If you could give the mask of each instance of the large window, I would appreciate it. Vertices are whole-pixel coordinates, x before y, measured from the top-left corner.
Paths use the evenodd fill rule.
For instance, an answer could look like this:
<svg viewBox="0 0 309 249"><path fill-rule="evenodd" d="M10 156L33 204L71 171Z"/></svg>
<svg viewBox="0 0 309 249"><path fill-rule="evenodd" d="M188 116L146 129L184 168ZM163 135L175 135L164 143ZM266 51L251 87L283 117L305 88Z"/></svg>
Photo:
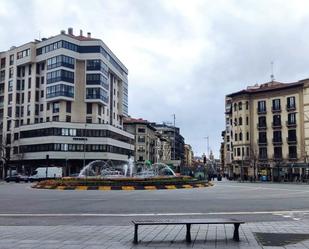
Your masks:
<svg viewBox="0 0 309 249"><path fill-rule="evenodd" d="M62 84L60 84L56 85L47 87L46 98L51 98L61 96L73 98L74 96L74 88L75 87Z"/></svg>
<svg viewBox="0 0 309 249"><path fill-rule="evenodd" d="M89 85L99 85L103 86L106 90L109 90L109 86L107 78L103 76L103 75L99 73L100 74L87 74L86 79L86 84Z"/></svg>
<svg viewBox="0 0 309 249"><path fill-rule="evenodd" d="M288 97L287 100L287 108L288 110L292 109L296 109L295 97L293 95L292 97Z"/></svg>
<svg viewBox="0 0 309 249"><path fill-rule="evenodd" d="M296 113L289 113L288 116L288 125L295 125L296 123Z"/></svg>
<svg viewBox="0 0 309 249"><path fill-rule="evenodd" d="M30 49L26 49L26 50L21 51L17 53L17 59L20 59L26 57L30 55Z"/></svg>
<svg viewBox="0 0 309 249"><path fill-rule="evenodd" d="M47 70L48 70L59 67L61 66L70 68L74 69L74 58L68 56L62 55L58 55L60 56L53 57L47 60Z"/></svg>
<svg viewBox="0 0 309 249"><path fill-rule="evenodd" d="M266 120L266 116L259 116L258 119L258 126L259 128L263 128L267 127Z"/></svg>
<svg viewBox="0 0 309 249"><path fill-rule="evenodd" d="M274 115L273 118L273 126L278 126L276 127L281 126L281 115Z"/></svg>
<svg viewBox="0 0 309 249"><path fill-rule="evenodd" d="M69 71L61 69L62 70L58 70L47 73L47 84L54 83L54 82L63 81L71 83L74 83L74 72Z"/></svg>
<svg viewBox="0 0 309 249"><path fill-rule="evenodd" d="M292 159L297 159L297 147L295 146L289 146L289 158Z"/></svg>
<svg viewBox="0 0 309 249"><path fill-rule="evenodd" d="M258 113L265 113L266 111L266 101L258 101Z"/></svg>
<svg viewBox="0 0 309 249"><path fill-rule="evenodd" d="M267 147L260 147L259 150L259 159L262 160L267 160Z"/></svg>
<svg viewBox="0 0 309 249"><path fill-rule="evenodd" d="M87 71L99 71L103 72L106 75L108 75L108 68L106 64L101 60L87 60Z"/></svg>
<svg viewBox="0 0 309 249"><path fill-rule="evenodd" d="M297 140L296 134L296 130L294 129L290 129L292 130L288 130L288 142L296 142Z"/></svg>
<svg viewBox="0 0 309 249"><path fill-rule="evenodd" d="M266 132L259 132L259 138L258 142L261 143L267 143L267 137Z"/></svg>
<svg viewBox="0 0 309 249"><path fill-rule="evenodd" d="M274 147L274 159L277 160L282 159L282 147Z"/></svg>
<svg viewBox="0 0 309 249"><path fill-rule="evenodd" d="M272 110L275 111L280 111L281 109L280 99L273 99L272 103L273 105L272 106Z"/></svg>
<svg viewBox="0 0 309 249"><path fill-rule="evenodd" d="M108 95L106 91L104 89L100 88L87 88L86 91L86 99L99 99L106 103L108 103Z"/></svg>
<svg viewBox="0 0 309 249"><path fill-rule="evenodd" d="M282 135L281 131L273 131L273 142L276 143L281 143L282 141Z"/></svg>

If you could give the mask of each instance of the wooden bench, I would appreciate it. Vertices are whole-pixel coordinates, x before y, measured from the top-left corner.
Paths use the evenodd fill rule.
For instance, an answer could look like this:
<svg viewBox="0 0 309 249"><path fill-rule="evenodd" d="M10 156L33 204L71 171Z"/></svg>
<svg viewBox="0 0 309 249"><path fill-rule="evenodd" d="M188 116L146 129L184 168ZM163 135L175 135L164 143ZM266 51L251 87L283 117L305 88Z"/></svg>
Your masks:
<svg viewBox="0 0 309 249"><path fill-rule="evenodd" d="M246 222L232 219L156 219L154 220L133 220L132 222L134 225L134 239L133 243L137 244L138 242L138 226L145 225L186 225L186 242L190 243L191 241L191 235L190 228L191 230L191 225L196 224L233 224L234 226L233 240L235 241L239 241L239 228L240 224L244 224Z"/></svg>

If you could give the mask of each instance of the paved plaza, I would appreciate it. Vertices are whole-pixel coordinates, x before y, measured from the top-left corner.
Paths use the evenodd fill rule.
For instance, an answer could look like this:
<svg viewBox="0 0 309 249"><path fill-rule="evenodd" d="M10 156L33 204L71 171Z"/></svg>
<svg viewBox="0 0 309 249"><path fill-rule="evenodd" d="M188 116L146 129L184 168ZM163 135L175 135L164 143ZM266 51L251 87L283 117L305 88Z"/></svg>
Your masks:
<svg viewBox="0 0 309 249"><path fill-rule="evenodd" d="M141 191L68 191L31 189L29 184L0 183L0 249L31 248L85 248L89 249L100 248L247 248L309 248L309 206L308 197L309 185L285 184L239 183L227 182L215 182L214 186L209 188L173 190ZM152 219L159 218L234 218L246 221L244 225L240 225L240 242L233 242L233 225L193 225L191 229L192 244L185 243L185 227L181 225L161 226L140 226L139 231L139 245L133 245L133 226L130 222L134 219Z"/></svg>
<svg viewBox="0 0 309 249"><path fill-rule="evenodd" d="M241 242L235 242L232 240L233 230L233 226L225 225L197 225L193 226L191 231L192 243L188 244L184 241L185 235L185 227L181 225L177 226L149 226L141 227L139 235L141 242L137 245L132 244L133 236L133 226L72 226L68 225L52 226L0 226L0 249L24 248L49 249L53 248L80 249L86 249L113 248L115 249L128 248L227 248L309 248L309 240L304 240L294 244L289 244L280 247L266 246L263 247L256 239L254 233L258 232L263 233L282 233L303 234L309 231L309 222L299 221L288 221L284 222L271 222L249 223L241 226L240 233Z"/></svg>

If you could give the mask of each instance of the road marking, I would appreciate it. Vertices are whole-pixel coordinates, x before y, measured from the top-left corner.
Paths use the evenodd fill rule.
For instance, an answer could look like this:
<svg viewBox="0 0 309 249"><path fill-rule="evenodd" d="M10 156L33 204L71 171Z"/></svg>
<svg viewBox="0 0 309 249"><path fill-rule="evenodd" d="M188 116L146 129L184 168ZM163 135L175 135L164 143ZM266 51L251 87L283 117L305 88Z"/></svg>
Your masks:
<svg viewBox="0 0 309 249"><path fill-rule="evenodd" d="M251 186L245 185L241 186L237 185L227 185L228 187L243 188L246 190L246 189L259 190L265 190L284 191L301 192L309 192L309 190L301 190L293 189L279 188L275 188L256 186ZM217 187L227 187L222 184L223 185L214 185Z"/></svg>
<svg viewBox="0 0 309 249"><path fill-rule="evenodd" d="M185 216L190 215L190 216L213 215L252 215L265 214L280 215L284 215L287 217L291 217L290 214L305 213L309 212L309 210L283 210L281 211L256 211L248 212L250 211L238 212L220 212L198 213L132 213L124 214L120 213L116 214L92 213L67 213L69 214L61 213L52 214L50 213L43 214L27 213L0 213L0 217L66 217L70 217L74 216L81 217L120 217L151 216Z"/></svg>

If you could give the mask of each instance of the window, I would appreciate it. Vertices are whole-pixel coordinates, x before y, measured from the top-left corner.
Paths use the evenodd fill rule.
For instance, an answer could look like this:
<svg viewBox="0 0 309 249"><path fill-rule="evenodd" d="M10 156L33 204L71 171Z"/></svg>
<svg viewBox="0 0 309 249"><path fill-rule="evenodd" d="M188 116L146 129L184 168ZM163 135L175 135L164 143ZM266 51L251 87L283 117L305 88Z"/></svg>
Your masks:
<svg viewBox="0 0 309 249"><path fill-rule="evenodd" d="M9 93L11 91L13 91L13 80L9 80L8 83L8 89Z"/></svg>
<svg viewBox="0 0 309 249"><path fill-rule="evenodd" d="M11 93L8 95L8 105L11 105L12 103L12 97L13 97Z"/></svg>
<svg viewBox="0 0 309 249"><path fill-rule="evenodd" d="M17 60L20 59L21 59L30 55L30 49L26 49L26 50L21 51L17 53Z"/></svg>
<svg viewBox="0 0 309 249"><path fill-rule="evenodd" d="M9 61L9 65L13 65L14 63L14 54L13 54L11 55L10 56Z"/></svg>
<svg viewBox="0 0 309 249"><path fill-rule="evenodd" d="M88 114L92 114L92 103L87 103L86 109L86 113Z"/></svg>
<svg viewBox="0 0 309 249"><path fill-rule="evenodd" d="M296 123L296 113L289 113L288 116L288 125L295 125Z"/></svg>
<svg viewBox="0 0 309 249"><path fill-rule="evenodd" d="M241 151L240 148L237 148L237 156L240 156L241 155Z"/></svg>
<svg viewBox="0 0 309 249"><path fill-rule="evenodd" d="M287 109L290 110L292 109L296 109L295 97L293 95L292 97L288 97L287 100Z"/></svg>
<svg viewBox="0 0 309 249"><path fill-rule="evenodd" d="M234 121L234 126L237 126L237 118L235 118Z"/></svg>
<svg viewBox="0 0 309 249"><path fill-rule="evenodd" d="M258 101L258 113L262 113L266 112L266 101Z"/></svg>
<svg viewBox="0 0 309 249"><path fill-rule="evenodd" d="M71 113L71 103L72 102L68 101L66 103L66 111L67 113Z"/></svg>
<svg viewBox="0 0 309 249"><path fill-rule="evenodd" d="M30 116L30 111L31 113L30 109L30 105L28 103L27 108L27 116Z"/></svg>
<svg viewBox="0 0 309 249"><path fill-rule="evenodd" d="M297 147L295 146L289 146L289 158L292 159L297 159Z"/></svg>
<svg viewBox="0 0 309 249"><path fill-rule="evenodd" d="M109 83L107 77L106 77L102 74L87 74L86 77L86 84L89 85L99 85L103 86L106 90L109 90Z"/></svg>
<svg viewBox="0 0 309 249"><path fill-rule="evenodd" d="M38 102L39 102L40 93L41 92L37 91L35 93L35 101Z"/></svg>
<svg viewBox="0 0 309 249"><path fill-rule="evenodd" d="M273 131L273 142L276 143L281 143L282 141L282 135L281 131Z"/></svg>
<svg viewBox="0 0 309 249"><path fill-rule="evenodd" d="M97 108L98 112L98 115L101 115L102 111L102 108L100 104L98 104L98 110Z"/></svg>
<svg viewBox="0 0 309 249"><path fill-rule="evenodd" d="M28 89L32 88L31 87L31 78L28 78Z"/></svg>
<svg viewBox="0 0 309 249"><path fill-rule="evenodd" d="M108 66L101 60L87 60L87 71L100 71L106 75L108 75Z"/></svg>
<svg viewBox="0 0 309 249"><path fill-rule="evenodd" d="M44 98L44 90L41 90L41 98Z"/></svg>
<svg viewBox="0 0 309 249"><path fill-rule="evenodd" d="M238 104L234 103L234 112L238 111L237 110L237 105Z"/></svg>
<svg viewBox="0 0 309 249"><path fill-rule="evenodd" d="M242 102L239 102L238 105L238 109L241 110L242 110Z"/></svg>
<svg viewBox="0 0 309 249"><path fill-rule="evenodd" d="M62 55L58 55L60 56L53 57L48 59L47 62L47 70L53 69L59 67L65 67L69 68L74 69L74 62L75 62L74 58L68 56Z"/></svg>
<svg viewBox="0 0 309 249"><path fill-rule="evenodd" d="M51 105L53 105L53 113L58 113L60 110L60 104L57 102L55 102Z"/></svg>
<svg viewBox="0 0 309 249"><path fill-rule="evenodd" d="M57 115L58 116L53 116L52 119L52 121L59 121L59 116Z"/></svg>
<svg viewBox="0 0 309 249"><path fill-rule="evenodd" d="M250 102L246 101L246 110L250 109L249 108L249 103Z"/></svg>
<svg viewBox="0 0 309 249"><path fill-rule="evenodd" d="M145 128L138 128L138 133L145 133Z"/></svg>
<svg viewBox="0 0 309 249"><path fill-rule="evenodd" d="M260 160L264 160L267 159L267 148L265 147L259 147L259 158Z"/></svg>
<svg viewBox="0 0 309 249"><path fill-rule="evenodd" d="M266 132L259 132L259 137L258 142L261 143L267 143L267 137Z"/></svg>
<svg viewBox="0 0 309 249"><path fill-rule="evenodd" d="M238 141L238 134L236 132L234 136L235 137L235 141Z"/></svg>
<svg viewBox="0 0 309 249"><path fill-rule="evenodd" d="M87 117L86 119L86 123L92 123L92 118L91 117Z"/></svg>
<svg viewBox="0 0 309 249"><path fill-rule="evenodd" d="M281 126L281 115L274 115L273 118L273 126Z"/></svg>
<svg viewBox="0 0 309 249"><path fill-rule="evenodd" d="M267 127L266 120L266 116L259 116L258 119L258 126L259 128L263 128Z"/></svg>
<svg viewBox="0 0 309 249"><path fill-rule="evenodd" d="M274 158L275 160L282 159L282 147L274 147Z"/></svg>
<svg viewBox="0 0 309 249"><path fill-rule="evenodd" d="M71 83L74 83L74 72L69 71L61 69L59 70L58 70L50 72L47 73L47 84L54 83L54 82L63 81Z"/></svg>
<svg viewBox="0 0 309 249"><path fill-rule="evenodd" d="M249 117L247 115L246 120L246 125L249 125Z"/></svg>
<svg viewBox="0 0 309 249"><path fill-rule="evenodd" d="M294 129L290 129L292 130L288 130L288 142L296 142L297 140L296 134L296 130Z"/></svg>
<svg viewBox="0 0 309 249"><path fill-rule="evenodd" d="M280 111L281 109L280 99L273 99L272 104L272 110L275 111Z"/></svg>
<svg viewBox="0 0 309 249"><path fill-rule="evenodd" d="M31 100L31 92L29 90L28 95L28 102L32 101Z"/></svg>
<svg viewBox="0 0 309 249"><path fill-rule="evenodd" d="M42 76L41 79L41 84L44 84L44 76Z"/></svg>
<svg viewBox="0 0 309 249"><path fill-rule="evenodd" d="M74 96L74 88L73 86L69 86L64 84L58 84L56 85L50 86L46 88L47 92L46 94L46 98L52 98L60 96L68 97L73 98Z"/></svg>
<svg viewBox="0 0 309 249"><path fill-rule="evenodd" d="M47 110L50 110L50 103L47 103Z"/></svg>
<svg viewBox="0 0 309 249"><path fill-rule="evenodd" d="M242 117L239 117L239 125L242 125Z"/></svg>
<svg viewBox="0 0 309 249"><path fill-rule="evenodd" d="M40 104L40 111L43 111L44 109L44 105L42 104Z"/></svg>
<svg viewBox="0 0 309 249"><path fill-rule="evenodd" d="M105 89L99 88L86 88L86 99L97 99L101 100L106 103L108 103L108 99L109 100L107 91L103 90Z"/></svg>
<svg viewBox="0 0 309 249"><path fill-rule="evenodd" d="M246 140L249 141L249 132L247 132L246 135Z"/></svg>
<svg viewBox="0 0 309 249"><path fill-rule="evenodd" d="M11 68L9 70L9 78L11 79L13 76L14 70L15 69Z"/></svg>
<svg viewBox="0 0 309 249"><path fill-rule="evenodd" d="M71 116L67 115L66 118L66 122L71 122Z"/></svg>
<svg viewBox="0 0 309 249"><path fill-rule="evenodd" d="M30 77L32 70L32 64L29 64L28 69L28 74Z"/></svg>
<svg viewBox="0 0 309 249"><path fill-rule="evenodd" d="M239 135L239 141L242 141L243 137L242 132L240 132Z"/></svg>

